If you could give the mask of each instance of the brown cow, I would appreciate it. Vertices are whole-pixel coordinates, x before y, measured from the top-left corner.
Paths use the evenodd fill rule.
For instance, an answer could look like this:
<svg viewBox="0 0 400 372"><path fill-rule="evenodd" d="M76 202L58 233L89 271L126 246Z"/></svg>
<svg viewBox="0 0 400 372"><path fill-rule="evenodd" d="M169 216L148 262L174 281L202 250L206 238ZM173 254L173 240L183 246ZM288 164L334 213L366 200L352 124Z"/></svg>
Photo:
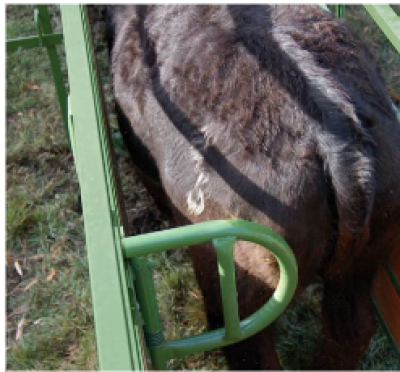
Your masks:
<svg viewBox="0 0 400 372"><path fill-rule="evenodd" d="M323 332L319 353L312 368L354 369L366 349L376 326L370 299L370 284L378 264L390 247L400 243L400 126L379 72L369 51L341 22L317 6L261 5L215 5L211 6L177 5L110 6L112 73L121 129L145 184L163 209L170 209L177 225L216 219L245 219L269 226L284 237L293 249L299 268L300 292L318 273L324 279ZM250 243L238 242L235 247L240 316L245 318L268 300L280 279L277 264L269 252ZM279 369L280 365L272 343L273 326L250 338L224 350L230 367L234 369ZM197 278L204 295L206 311L211 328L223 326L219 286L214 249L207 247L189 249Z"/></svg>

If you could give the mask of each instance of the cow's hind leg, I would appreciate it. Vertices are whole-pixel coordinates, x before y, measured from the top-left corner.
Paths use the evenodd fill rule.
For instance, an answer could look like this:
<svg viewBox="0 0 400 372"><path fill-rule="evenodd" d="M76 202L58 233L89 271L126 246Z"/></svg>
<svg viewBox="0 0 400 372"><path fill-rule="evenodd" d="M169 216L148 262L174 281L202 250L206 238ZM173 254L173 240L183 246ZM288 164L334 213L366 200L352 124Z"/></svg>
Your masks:
<svg viewBox="0 0 400 372"><path fill-rule="evenodd" d="M280 370L281 366L276 352L273 340L273 327L268 327L257 334L241 342L234 344L223 349L230 369L235 370Z"/></svg>
<svg viewBox="0 0 400 372"><path fill-rule="evenodd" d="M214 329L224 327L224 322L217 264L215 251L209 243L204 245L190 248L189 251L191 257L198 282L203 294L205 309L207 316L209 328ZM257 334L241 342L225 347L222 349L226 357L229 369L238 370L274 370L281 369L279 361L274 347L273 338L273 326L270 326ZM236 275L239 280L238 288L239 310L241 319L245 318L252 314L264 304L272 294L272 290L265 287L265 284L250 277L242 269L236 266Z"/></svg>
<svg viewBox="0 0 400 372"><path fill-rule="evenodd" d="M277 370L281 369L278 357L276 353L273 338L274 327L270 326L257 334L243 341L233 344L222 349L226 358L226 360L230 370ZM205 300L206 310L210 329L215 329L223 327L224 325L223 317L221 312L217 313L211 309L213 306L207 306L207 300Z"/></svg>
<svg viewBox="0 0 400 372"><path fill-rule="evenodd" d="M358 369L358 365L361 358L365 352L376 329L376 322L373 310L370 294L370 288L371 278L360 277L358 278L338 278L330 279L325 281L325 291L322 305L323 319L323 339L320 352L315 361L315 369L332 369L341 370Z"/></svg>

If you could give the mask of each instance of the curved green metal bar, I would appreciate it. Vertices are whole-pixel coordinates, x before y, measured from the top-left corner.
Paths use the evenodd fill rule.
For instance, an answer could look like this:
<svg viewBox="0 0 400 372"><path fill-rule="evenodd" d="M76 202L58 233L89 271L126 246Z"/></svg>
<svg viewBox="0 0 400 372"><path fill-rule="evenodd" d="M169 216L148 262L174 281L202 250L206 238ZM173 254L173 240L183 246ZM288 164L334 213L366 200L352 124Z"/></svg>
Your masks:
<svg viewBox="0 0 400 372"><path fill-rule="evenodd" d="M160 253L165 251L222 239L222 244L217 242L217 250L231 250L231 245L226 240L233 242L232 237L238 240L250 241L265 247L273 253L277 260L280 270L280 278L278 286L270 300L256 312L247 318L241 321L237 327L233 324L229 324L235 332L228 333L225 327L188 338L165 342L163 336L159 335L160 329L153 329L160 344L148 343L154 366L158 369L165 369L167 360L229 345L249 337L253 335L272 323L284 310L290 302L295 292L298 279L298 272L295 258L288 244L277 234L267 227L251 222L234 220L230 221L224 220L210 221L133 237L123 238L122 243L124 257L135 260L142 260L144 255L152 253ZM150 320L156 316L157 309L142 307L142 312L145 322L145 331L147 320L152 324L159 324L158 321ZM221 288L221 292L227 294L231 292L236 293L235 283L231 280L229 288ZM153 291L152 284L148 281L140 283L145 287L145 296L149 297L149 292ZM139 297L142 290L138 289ZM222 279L220 285L224 285ZM143 274L143 263L141 274Z"/></svg>

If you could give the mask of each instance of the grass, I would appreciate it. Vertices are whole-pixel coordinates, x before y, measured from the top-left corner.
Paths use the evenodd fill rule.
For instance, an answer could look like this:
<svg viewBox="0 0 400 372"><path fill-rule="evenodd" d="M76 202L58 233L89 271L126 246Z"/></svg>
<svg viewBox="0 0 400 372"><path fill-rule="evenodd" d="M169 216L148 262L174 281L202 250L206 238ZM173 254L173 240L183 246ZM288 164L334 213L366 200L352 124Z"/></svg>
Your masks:
<svg viewBox="0 0 400 372"><path fill-rule="evenodd" d="M46 53L41 49L18 51L6 56L7 75L7 224L6 228L7 260L7 335L7 368L12 370L37 369L91 370L98 368L86 254L84 246L83 223L79 203L79 187L72 158L69 151ZM206 327L201 294L195 281L193 271L185 252L177 252L170 255L165 254L152 257L159 303L167 338L172 339L184 337L202 332ZM279 322L278 352L284 367L296 369L306 365L311 354L307 352L318 342L320 311L321 286L313 285L305 292L296 305L289 308ZM119 151L118 160L129 223L134 234L166 228L169 224L162 220L151 199L135 176L127 152ZM351 26L368 40L379 60L390 90L395 94L400 95L400 57L393 51L380 32L374 28L368 16L360 6L346 7L346 18ZM383 331L379 330L359 368L363 369L400 369L400 363L393 352ZM96 51L111 124L115 129L110 78L108 72L107 51L101 35L104 30L100 12L93 10ZM33 34L36 30L33 20L33 5L7 5L7 38ZM193 356L184 360L170 361L170 369L225 369L226 365L221 351L214 351ZM51 6L54 25L59 28L60 20L57 7ZM59 50L64 73L65 69L64 50L60 45Z"/></svg>
<svg viewBox="0 0 400 372"><path fill-rule="evenodd" d="M96 369L96 356L87 262L84 244L82 218L78 206L79 189L74 166L69 150L45 50L36 49L17 52L7 55L6 65L7 81L7 209L6 213L7 275L7 369ZM35 34L32 6L7 6L7 38ZM18 327L21 333L16 338ZM20 274L15 268L20 267Z"/></svg>

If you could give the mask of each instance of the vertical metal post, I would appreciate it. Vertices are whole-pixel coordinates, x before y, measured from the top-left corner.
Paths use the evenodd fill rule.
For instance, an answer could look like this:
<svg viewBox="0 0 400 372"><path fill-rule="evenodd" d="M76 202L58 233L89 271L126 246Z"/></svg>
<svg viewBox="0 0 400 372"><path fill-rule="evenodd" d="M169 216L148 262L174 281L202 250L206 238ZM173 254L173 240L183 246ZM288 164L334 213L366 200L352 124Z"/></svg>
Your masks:
<svg viewBox="0 0 400 372"><path fill-rule="evenodd" d="M77 168L81 192L93 306L99 367L104 370L143 370L146 366L145 352L134 287L128 287L127 266L122 253L121 241L123 233L117 204L114 179L112 174L110 153L99 85L95 64L91 37L85 5L66 5L61 5L70 92L70 123L74 132L73 145L74 155L77 160Z"/></svg>
<svg viewBox="0 0 400 372"><path fill-rule="evenodd" d="M343 4L336 4L335 7L335 15L339 18L343 18L345 15L345 5Z"/></svg>
<svg viewBox="0 0 400 372"><path fill-rule="evenodd" d="M152 272L148 261L146 258L141 257L131 259L135 274L135 281L137 292L138 301L140 304L141 312L144 322L144 332L147 345L150 350L154 367L159 370L166 370L166 359L162 356L164 355L157 352L161 350L160 348L165 342L161 319L159 314Z"/></svg>
<svg viewBox="0 0 400 372"><path fill-rule="evenodd" d="M226 238L213 239L213 245L217 253L219 274L225 326L225 338L229 340L237 340L241 338L242 333L240 327L240 323L238 307L238 303L235 277L234 250L235 237L226 237Z"/></svg>
<svg viewBox="0 0 400 372"><path fill-rule="evenodd" d="M162 324L159 316L156 296L152 274L149 264L146 258L137 258L132 260L133 265L136 278L138 300L142 309L146 309L146 311L143 310L144 326L145 334L150 336L150 342L158 344L163 342L162 328ZM153 339L157 336L157 340Z"/></svg>
<svg viewBox="0 0 400 372"><path fill-rule="evenodd" d="M46 48L50 63L55 86L64 124L68 139L70 142L69 130L68 132L67 105L67 96L62 73L61 68L60 60L56 49L56 45L51 45L43 44ZM47 5L36 5L37 14L36 19L37 24L39 32L39 39L41 35L40 29L42 29L42 33L48 35L53 33L53 31Z"/></svg>

